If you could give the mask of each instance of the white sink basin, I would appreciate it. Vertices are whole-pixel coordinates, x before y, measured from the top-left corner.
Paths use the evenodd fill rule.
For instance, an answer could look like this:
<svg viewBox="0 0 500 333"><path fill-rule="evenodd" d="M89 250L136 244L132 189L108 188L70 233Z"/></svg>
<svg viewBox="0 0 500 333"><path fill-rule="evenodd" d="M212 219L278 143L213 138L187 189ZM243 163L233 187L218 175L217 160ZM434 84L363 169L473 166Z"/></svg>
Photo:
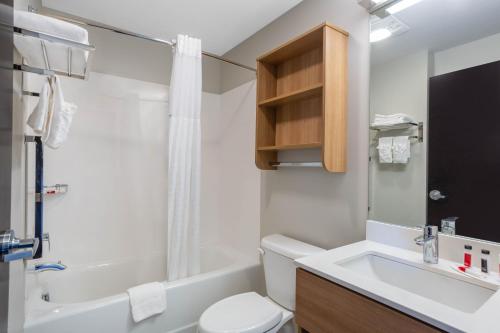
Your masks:
<svg viewBox="0 0 500 333"><path fill-rule="evenodd" d="M337 265L361 275L366 278L373 279L383 282L395 287L400 288L412 293L432 300L466 313L473 313L481 307L496 291L479 285L459 280L443 273L443 274L420 267L403 262L395 258L391 258L381 254L373 253L368 253L355 258L336 263Z"/></svg>

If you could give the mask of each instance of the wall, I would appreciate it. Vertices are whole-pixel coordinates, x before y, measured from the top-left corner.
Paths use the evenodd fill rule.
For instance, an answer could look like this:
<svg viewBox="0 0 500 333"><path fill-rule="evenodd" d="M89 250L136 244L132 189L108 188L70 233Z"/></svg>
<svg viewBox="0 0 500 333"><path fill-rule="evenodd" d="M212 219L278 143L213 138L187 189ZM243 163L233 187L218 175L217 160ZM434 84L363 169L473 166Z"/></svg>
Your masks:
<svg viewBox="0 0 500 333"><path fill-rule="evenodd" d="M95 72L110 74L122 77L161 84L168 85L170 81L172 60L172 50L170 46L115 33L107 30L86 26L83 27L89 31L89 40L96 48L91 64L91 70ZM220 85L221 75L220 62L212 58L204 57L202 65L203 71L202 83L203 91L213 93L221 93ZM57 14L61 14L56 11L45 8L41 8L40 13ZM64 12L62 15L68 17L72 16Z"/></svg>
<svg viewBox="0 0 500 333"><path fill-rule="evenodd" d="M382 164L378 162L378 154L376 150L377 141L372 142L370 152L372 157L370 165L370 218L377 220L409 226L424 225L426 220L426 144L412 141L411 148L411 157L408 164ZM381 114L405 113L409 115L416 121L423 121L425 130L427 126L428 76L429 56L427 50L403 57L390 62L374 66L371 70L370 87L370 114L372 122L376 113ZM417 131L414 129L406 131L389 131L378 134L372 130L371 137L375 139L380 136L416 135Z"/></svg>
<svg viewBox="0 0 500 333"><path fill-rule="evenodd" d="M500 60L500 33L445 50L439 51L434 53L434 58L433 76L444 74L451 72Z"/></svg>
<svg viewBox="0 0 500 333"><path fill-rule="evenodd" d="M320 170L306 170L302 169L262 172L261 189L261 236L279 232L329 249L363 239L367 214L368 154L368 95L369 73L369 47L368 38L369 32L368 13L353 0L306 0L270 24L229 52L225 56L234 60L255 67L255 59L261 54L275 47L325 21L342 27L350 33L349 48L348 171L344 174L330 174ZM229 66L222 66L222 91L233 88L256 77L246 72L231 70ZM255 115L255 106L249 104L246 112Z"/></svg>
<svg viewBox="0 0 500 333"><path fill-rule="evenodd" d="M51 238L51 250L44 244L45 254L43 260L60 260L69 265L84 265L166 253L167 220L168 86L110 75L92 72L89 81L62 78L62 85L66 99L78 105L68 141L57 150L45 149L45 185L60 183L69 184L69 193L45 198L45 228ZM238 106L246 101L249 87L245 91L228 96L208 93L202 95L202 161L201 228L202 246L218 244L234 246L238 252L258 247L259 226L255 218L258 214L259 176L256 170L241 165L240 156L253 149L253 127L247 127L248 115L242 114ZM224 211L226 206L237 208L243 206L250 213L234 218ZM32 76L25 88L39 92L40 79ZM32 108L38 99L31 97ZM232 234L232 239L227 238L228 229ZM233 166L238 173L228 172ZM235 187L243 192L234 191Z"/></svg>

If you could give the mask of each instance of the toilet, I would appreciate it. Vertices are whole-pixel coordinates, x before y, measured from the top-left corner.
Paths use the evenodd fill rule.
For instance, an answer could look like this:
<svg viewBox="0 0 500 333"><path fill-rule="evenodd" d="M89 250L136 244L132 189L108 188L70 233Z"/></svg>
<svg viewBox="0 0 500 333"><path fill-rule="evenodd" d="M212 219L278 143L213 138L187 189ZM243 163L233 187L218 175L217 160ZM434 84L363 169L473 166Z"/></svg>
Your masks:
<svg viewBox="0 0 500 333"><path fill-rule="evenodd" d="M268 297L264 297L254 292L243 293L226 298L212 305L201 315L198 326L198 333L273 333L277 332L284 333L291 333L295 332L293 321L295 306L295 287L296 277L294 260L299 258L316 254L325 250L300 241L277 234L263 237L260 252L262 253L266 286Z"/></svg>

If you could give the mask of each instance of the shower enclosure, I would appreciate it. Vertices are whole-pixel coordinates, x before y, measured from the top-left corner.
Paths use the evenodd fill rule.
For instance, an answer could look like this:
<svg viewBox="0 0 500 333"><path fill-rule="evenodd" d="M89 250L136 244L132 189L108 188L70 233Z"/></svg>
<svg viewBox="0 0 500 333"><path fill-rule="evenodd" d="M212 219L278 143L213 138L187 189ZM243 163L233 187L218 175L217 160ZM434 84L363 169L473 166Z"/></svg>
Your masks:
<svg viewBox="0 0 500 333"><path fill-rule="evenodd" d="M27 299L25 328L26 332L91 331L135 332L194 332L199 315L215 301L244 291L262 291L262 276L256 249L259 243L260 174L253 163L255 82L251 80L231 90L211 89L203 91L201 101L201 171L200 218L201 267L198 275L166 283L168 187L168 153L170 118L168 113L169 97L169 84L122 76L118 72L109 73L93 71L91 66L89 72L80 79L76 77L60 77L66 99L78 105L68 141L58 150L45 149L43 159L43 181L48 188L36 189L36 162L35 145L20 143L24 150L22 175L25 180L25 224L27 236L34 237L37 223L35 203L43 196L43 235L39 235L43 252L41 259L28 261L25 274ZM163 282L169 306L165 313L135 325L129 312L127 288L153 281ZM14 110L22 119L17 123L22 134L33 135L25 125L25 119L37 104L44 75L24 71L15 73L20 89ZM215 55L204 52L204 67L211 73L231 70L248 71L249 67L239 68ZM142 43L170 43L123 31L118 35L132 45L138 37ZM34 265L48 262L64 264L67 268L60 271L36 271ZM102 43L96 46L97 67L110 46ZM161 50L165 63L169 62L170 49ZM104 32L94 32L98 38L111 38L108 31ZM194 298L202 289L204 295ZM211 79L206 74L204 83ZM147 66L147 62L137 65Z"/></svg>

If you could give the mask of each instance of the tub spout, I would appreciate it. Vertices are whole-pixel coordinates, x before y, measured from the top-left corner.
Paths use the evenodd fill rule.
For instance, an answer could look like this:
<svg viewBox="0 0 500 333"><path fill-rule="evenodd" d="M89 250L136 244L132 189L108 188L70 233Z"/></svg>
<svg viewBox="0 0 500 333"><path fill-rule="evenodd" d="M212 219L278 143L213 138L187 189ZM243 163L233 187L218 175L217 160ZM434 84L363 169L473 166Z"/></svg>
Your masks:
<svg viewBox="0 0 500 333"><path fill-rule="evenodd" d="M35 265L35 270L36 272L51 271L61 271L66 269L68 267L60 262L57 263L40 263Z"/></svg>

